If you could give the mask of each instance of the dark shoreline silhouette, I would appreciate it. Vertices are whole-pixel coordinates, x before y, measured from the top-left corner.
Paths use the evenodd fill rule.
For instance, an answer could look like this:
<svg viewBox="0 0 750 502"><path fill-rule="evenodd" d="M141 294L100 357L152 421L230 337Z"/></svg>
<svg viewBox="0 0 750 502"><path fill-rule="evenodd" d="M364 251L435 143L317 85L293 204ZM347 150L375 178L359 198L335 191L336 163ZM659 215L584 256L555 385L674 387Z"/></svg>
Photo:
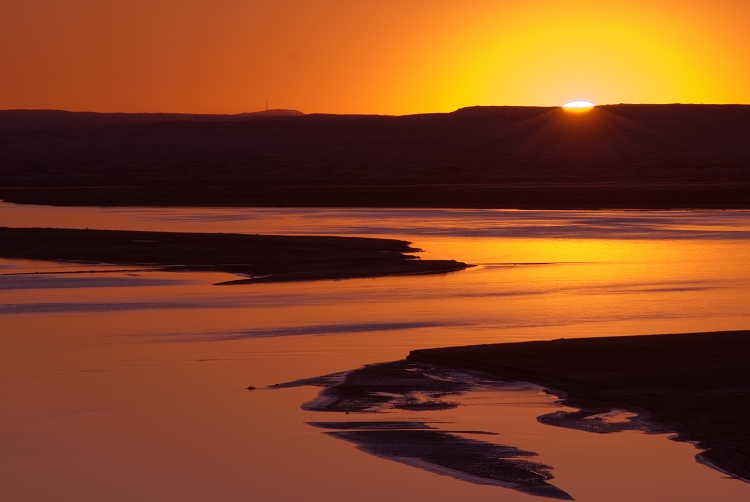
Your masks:
<svg viewBox="0 0 750 502"><path fill-rule="evenodd" d="M638 208L750 208L750 105L613 105L598 107L587 113L570 113L556 107L472 107L450 113L403 116L306 115L293 112L241 115L121 114L83 114L49 111L0 110L0 198L11 202L64 205L114 205L296 207L461 207L557 209Z"/></svg>
<svg viewBox="0 0 750 502"><path fill-rule="evenodd" d="M750 482L750 335L750 331L730 332L567 339L549 341L483 345L417 350L411 352L406 361L434 364L444 367L479 370L490 373L501 379L532 382L565 393L564 403L583 410L569 417L551 416L542 417L542 422L576 428L582 423L597 424L586 418L613 408L624 408L646 413L651 422L677 432L679 440L694 441L705 450L696 458Z"/></svg>
<svg viewBox="0 0 750 502"><path fill-rule="evenodd" d="M500 486L536 496L561 500L574 500L569 494L551 483L553 467L534 460L538 454L504 443L500 444L483 440L482 436L498 436L497 432L438 429L439 422L379 419L381 412L394 409L416 411L427 417L430 412L453 408L458 405L450 398L485 387L505 384L474 372L453 371L439 366L403 361L369 365L352 371L273 385L270 390L306 386L324 387L316 399L302 405L305 410L352 414L357 417L367 414L367 420L324 422L307 422L312 426L328 430L328 436L351 442L363 452L390 460L476 484Z"/></svg>
<svg viewBox="0 0 750 502"><path fill-rule="evenodd" d="M268 282L280 282L444 273L465 269L469 265L451 260L421 260L409 254L420 250L410 247L408 242L390 239L343 237L290 236L160 232L0 227L0 256L6 258L91 262L146 266L168 271L209 271L247 275L251 278L218 283L222 285Z"/></svg>
<svg viewBox="0 0 750 502"><path fill-rule="evenodd" d="M676 432L675 440L695 442L704 451L696 455L696 460L750 482L750 352L750 331L563 339L547 341L479 345L413 350L405 360L369 365L350 371L273 385L270 389L310 386L324 387L315 399L302 405L305 410L369 415L366 420L309 423L313 426L330 430L329 435L355 443L364 452L440 473L441 466L448 469L451 476L468 481L505 486L545 497L568 498L568 494L549 484L554 466L535 466L518 459L535 453L511 451L508 457L483 451L488 445L477 438L455 446L456 434L482 435L496 432L441 430L445 423L430 421L428 412L456 407L455 396L526 382L545 387L562 398L560 403L579 410L547 413L537 418L541 423L595 433L615 433L628 430L656 433ZM378 421L379 413L392 410L419 410L422 421L393 421L390 414ZM602 418L616 411L625 419L611 422ZM451 458L453 448L463 449L456 459ZM623 416L622 409L636 413L632 416ZM520 477L518 469L528 471Z"/></svg>

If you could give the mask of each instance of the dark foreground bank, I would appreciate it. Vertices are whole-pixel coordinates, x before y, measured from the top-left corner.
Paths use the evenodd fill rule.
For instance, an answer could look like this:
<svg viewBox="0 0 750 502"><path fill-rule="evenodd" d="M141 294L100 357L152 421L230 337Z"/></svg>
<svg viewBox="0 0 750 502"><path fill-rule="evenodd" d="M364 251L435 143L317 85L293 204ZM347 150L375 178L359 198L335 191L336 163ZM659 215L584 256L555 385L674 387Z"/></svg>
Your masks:
<svg viewBox="0 0 750 502"><path fill-rule="evenodd" d="M308 411L337 412L347 415L344 421L308 422L313 426L326 430L329 436L352 443L363 452L390 460L476 484L499 486L542 497L563 500L573 500L572 496L552 484L553 468L534 459L539 454L508 444L497 444L485 439L498 434L490 431L440 429L438 423L429 413L457 407L456 397L476 389L508 384L470 371L454 370L434 365L402 360L388 363L368 365L352 371L279 384L269 387L275 389L309 386L325 387L316 398L302 406ZM412 420L393 420L389 412L394 410L407 410L420 413Z"/></svg>
<svg viewBox="0 0 750 502"><path fill-rule="evenodd" d="M705 450L699 458L746 480L750 480L750 331L574 339L414 350L407 359L414 362L429 363L447 367L482 370L503 379L529 381L567 393L566 403L582 409L582 416L600 411L602 406L621 407L648 412L649 418L678 432L680 440L695 441Z"/></svg>
<svg viewBox="0 0 750 502"><path fill-rule="evenodd" d="M236 284L250 282L276 282L374 277L380 276L443 273L465 269L469 265L451 260L421 260L409 254L420 250L410 247L409 242L391 239L315 236L292 236L128 231L62 229L50 228L0 228L0 257L8 258L109 263L152 267L172 271L209 271L248 275L249 279L225 282L220 284Z"/></svg>

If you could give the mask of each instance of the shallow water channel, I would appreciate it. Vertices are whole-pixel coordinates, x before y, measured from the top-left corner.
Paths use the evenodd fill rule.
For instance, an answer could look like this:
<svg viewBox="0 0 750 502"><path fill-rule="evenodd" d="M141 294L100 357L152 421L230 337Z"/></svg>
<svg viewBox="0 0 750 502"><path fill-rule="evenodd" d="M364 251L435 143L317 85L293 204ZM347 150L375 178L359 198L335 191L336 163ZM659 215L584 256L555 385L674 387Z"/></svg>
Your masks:
<svg viewBox="0 0 750 502"><path fill-rule="evenodd" d="M454 397L458 406L447 409L398 409L348 414L303 410L300 406L316 397L319 387L263 389L270 385L355 369L364 365L402 359L414 348L570 337L750 329L750 212L557 212L420 209L289 209L57 208L0 203L0 225L149 230L383 236L409 240L429 258L450 258L479 265L466 271L443 275L216 287L223 274L149 272L105 265L0 260L0 499L13 501L248 500L258 501L483 500L532 501L542 497L367 453L307 422L374 421L424 422L439 430L491 432L480 440L538 454L528 459L551 467L551 484L580 501L747 501L750 485L696 462L693 445L668 440L669 434L646 434L637 431L597 434L541 424L536 417L561 410L554 397L535 387L521 384L481 389Z"/></svg>

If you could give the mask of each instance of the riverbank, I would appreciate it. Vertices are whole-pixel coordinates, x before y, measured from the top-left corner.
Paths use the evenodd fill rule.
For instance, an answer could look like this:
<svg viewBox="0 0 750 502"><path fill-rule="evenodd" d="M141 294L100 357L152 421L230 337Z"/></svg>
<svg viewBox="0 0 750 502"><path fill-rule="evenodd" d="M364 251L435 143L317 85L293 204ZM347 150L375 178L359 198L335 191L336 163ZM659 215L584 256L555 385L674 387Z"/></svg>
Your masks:
<svg viewBox="0 0 750 502"><path fill-rule="evenodd" d="M260 235L62 229L52 228L0 228L0 257L37 260L90 262L146 266L168 271L209 271L245 275L249 278L219 283L220 285L265 282L279 282L378 277L382 276L445 273L465 269L469 265L452 260L421 260L411 254L419 251L404 240L346 237Z"/></svg>
<svg viewBox="0 0 750 502"><path fill-rule="evenodd" d="M447 367L487 371L503 379L532 382L564 393L566 404L582 409L582 415L573 419L584 420L602 412L602 403L611 408L623 408L646 413L651 421L676 431L680 440L696 442L698 447L707 450L698 455L698 459L745 480L750 480L750 363L747 356L750 352L750 331L572 339L417 350L411 352L407 359L416 362L429 363Z"/></svg>

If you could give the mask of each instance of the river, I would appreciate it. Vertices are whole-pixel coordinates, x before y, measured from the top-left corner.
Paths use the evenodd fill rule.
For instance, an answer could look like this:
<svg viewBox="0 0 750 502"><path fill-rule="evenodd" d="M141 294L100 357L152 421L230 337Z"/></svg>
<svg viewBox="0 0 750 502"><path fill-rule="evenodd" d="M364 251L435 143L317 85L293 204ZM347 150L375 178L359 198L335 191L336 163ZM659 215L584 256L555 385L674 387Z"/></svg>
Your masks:
<svg viewBox="0 0 750 502"><path fill-rule="evenodd" d="M244 500L265 501L486 500L529 501L541 498L501 487L476 484L364 453L306 423L342 419L337 414L301 410L319 388L245 390L404 358L411 349L466 344L596 336L750 329L750 212L611 212L397 209L93 208L60 208L0 203L0 225L141 230L371 236L401 238L422 249L421 257L454 259L478 265L465 271L441 275L218 287L212 284L232 277L223 274L154 272L109 265L0 260L0 493L5 501ZM553 483L579 501L746 501L750 496L750 485L696 462L694 446L668 440L668 435L628 432L597 434L542 425L535 417L559 408L552 397L535 387L519 385L505 389L465 394L455 410L391 412L388 419L428 420L452 429L494 431L491 441L539 453L535 460L552 466Z"/></svg>

